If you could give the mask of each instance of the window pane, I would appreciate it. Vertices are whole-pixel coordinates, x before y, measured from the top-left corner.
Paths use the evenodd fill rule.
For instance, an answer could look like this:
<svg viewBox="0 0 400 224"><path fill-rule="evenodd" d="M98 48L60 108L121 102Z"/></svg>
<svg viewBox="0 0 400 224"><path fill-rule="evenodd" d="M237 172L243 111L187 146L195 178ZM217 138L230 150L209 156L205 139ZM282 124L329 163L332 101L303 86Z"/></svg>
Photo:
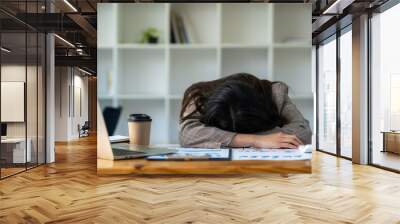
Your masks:
<svg viewBox="0 0 400 224"><path fill-rule="evenodd" d="M2 178L25 170L26 162L30 162L31 145L31 141L26 141L25 97L26 85L26 32L19 32L11 33L1 33L1 47L7 51L1 50L1 104L0 108L1 112L2 135L1 146L1 172Z"/></svg>
<svg viewBox="0 0 400 224"><path fill-rule="evenodd" d="M400 20L400 3L392 8L380 14L375 15L372 19L372 75L371 79L372 97L371 101L372 139L372 163L398 170L400 170L400 112L399 98L400 92L400 65L398 56L400 51L400 33L397 28Z"/></svg>
<svg viewBox="0 0 400 224"><path fill-rule="evenodd" d="M37 65L38 59L37 55L38 51L37 46L38 37L36 32L27 32L27 47L28 49L27 54L27 78L26 82L27 90L27 97L26 101L27 105L26 112L27 110L27 137L30 150L27 166L29 168L33 167L37 165L37 160L38 156L37 151L37 124L38 120L37 119L38 115L37 111L38 97L38 90L37 86L38 76L37 78L38 69Z"/></svg>
<svg viewBox="0 0 400 224"><path fill-rule="evenodd" d="M340 109L341 131L341 155L351 158L352 156L352 32L350 31L340 36L340 70Z"/></svg>
<svg viewBox="0 0 400 224"><path fill-rule="evenodd" d="M45 163L45 106L45 64L46 54L45 49L46 39L45 34L39 33L38 54L39 59L38 66L38 160L38 164L42 164Z"/></svg>
<svg viewBox="0 0 400 224"><path fill-rule="evenodd" d="M318 127L318 143L319 149L332 153L336 153L336 41L335 39L319 47L318 61L319 65L318 90L318 120L319 118Z"/></svg>

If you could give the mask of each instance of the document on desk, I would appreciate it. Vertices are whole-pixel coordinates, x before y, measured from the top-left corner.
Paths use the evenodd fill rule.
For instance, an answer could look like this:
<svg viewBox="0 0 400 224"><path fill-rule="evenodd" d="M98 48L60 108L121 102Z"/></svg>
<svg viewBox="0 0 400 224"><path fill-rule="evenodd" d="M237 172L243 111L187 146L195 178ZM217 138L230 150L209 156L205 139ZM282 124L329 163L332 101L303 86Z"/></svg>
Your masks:
<svg viewBox="0 0 400 224"><path fill-rule="evenodd" d="M176 151L175 153L166 155L150 156L146 158L149 160L230 160L230 150L228 149L217 149L195 148L179 148L173 147Z"/></svg>
<svg viewBox="0 0 400 224"><path fill-rule="evenodd" d="M305 145L307 146L302 146L297 149L256 149L252 148L236 149L232 149L232 160L310 160L312 157L312 145Z"/></svg>

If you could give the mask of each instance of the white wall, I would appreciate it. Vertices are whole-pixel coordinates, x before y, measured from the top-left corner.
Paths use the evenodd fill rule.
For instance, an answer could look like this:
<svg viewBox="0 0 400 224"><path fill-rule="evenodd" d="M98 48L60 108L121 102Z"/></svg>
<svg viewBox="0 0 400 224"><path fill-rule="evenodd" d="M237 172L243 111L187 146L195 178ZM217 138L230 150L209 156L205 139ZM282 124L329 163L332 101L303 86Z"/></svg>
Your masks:
<svg viewBox="0 0 400 224"><path fill-rule="evenodd" d="M79 138L78 125L83 125L88 119L88 78L81 72L75 68L67 67L56 67L55 98L55 141L67 141Z"/></svg>
<svg viewBox="0 0 400 224"><path fill-rule="evenodd" d="M8 65L1 65L1 81L5 82L10 81L26 82L25 77L26 79L26 71L29 75L33 73L37 74L36 73L36 67L31 66L25 67L25 65L10 64ZM25 137L25 130L26 122L7 122L7 133L8 137ZM36 114L32 114L28 113L28 122L36 121ZM36 89L33 93L28 91L27 96L31 98L36 96ZM30 129L32 127L36 129L36 125L31 123L27 125ZM1 108L1 110L7 110L7 108ZM27 99L30 103L31 99L29 100ZM34 117L31 116L34 115Z"/></svg>
<svg viewBox="0 0 400 224"><path fill-rule="evenodd" d="M36 162L37 158L39 163L43 163L45 158L44 154L45 146L44 137L45 133L44 126L45 126L44 103L45 96L44 95L44 83L43 78L45 77L43 72L41 66L37 67L31 65L25 66L25 64L3 64L1 67L1 82L24 82L26 87L26 98L24 102L22 102L22 107L18 108L1 107L2 112L12 113L16 113L16 111L11 110L22 110L17 113L21 113L23 117L26 111L26 121L24 117L21 122L6 122L7 126L7 137L13 138L14 137L20 138L25 136L29 139L32 159L31 161ZM24 95L24 88L19 93ZM7 98L7 94L2 96L2 98Z"/></svg>

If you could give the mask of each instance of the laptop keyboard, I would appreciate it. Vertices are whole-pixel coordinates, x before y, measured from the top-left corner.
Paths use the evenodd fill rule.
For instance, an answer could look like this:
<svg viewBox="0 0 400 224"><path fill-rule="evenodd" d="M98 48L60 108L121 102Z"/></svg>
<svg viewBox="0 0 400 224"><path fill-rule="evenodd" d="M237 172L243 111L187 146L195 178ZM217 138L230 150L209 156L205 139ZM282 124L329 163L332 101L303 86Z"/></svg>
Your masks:
<svg viewBox="0 0 400 224"><path fill-rule="evenodd" d="M145 152L135 151L126 150L118 149L112 149L114 157L115 156L128 156L143 155L144 153Z"/></svg>

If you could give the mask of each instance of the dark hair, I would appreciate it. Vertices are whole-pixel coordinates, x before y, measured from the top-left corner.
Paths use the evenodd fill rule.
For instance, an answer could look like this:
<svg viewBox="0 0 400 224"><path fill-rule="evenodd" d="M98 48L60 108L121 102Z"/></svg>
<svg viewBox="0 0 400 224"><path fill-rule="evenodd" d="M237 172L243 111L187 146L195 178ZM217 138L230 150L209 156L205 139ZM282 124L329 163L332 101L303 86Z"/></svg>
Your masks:
<svg viewBox="0 0 400 224"><path fill-rule="evenodd" d="M224 78L212 81L196 83L189 87L185 92L180 116L182 121L192 118L198 119L207 126L217 127L224 130L240 133L254 133L269 130L284 124L284 119L279 116L277 107L272 97L272 82L265 80L261 80L252 75L244 73L239 73ZM192 103L195 109L188 114L183 114Z"/></svg>

